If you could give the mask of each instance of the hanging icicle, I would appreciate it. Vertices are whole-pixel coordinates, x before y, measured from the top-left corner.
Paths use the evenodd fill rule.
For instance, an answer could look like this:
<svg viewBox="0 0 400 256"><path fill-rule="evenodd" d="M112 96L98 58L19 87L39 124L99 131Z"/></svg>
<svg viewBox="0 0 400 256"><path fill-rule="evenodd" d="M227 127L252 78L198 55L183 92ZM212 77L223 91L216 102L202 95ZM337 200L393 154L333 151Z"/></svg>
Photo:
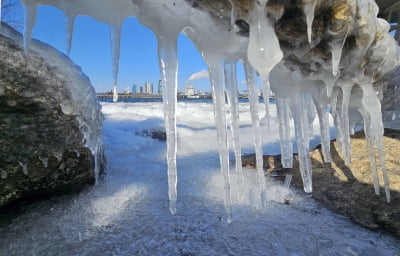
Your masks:
<svg viewBox="0 0 400 256"><path fill-rule="evenodd" d="M263 168L263 159L262 144L262 140L260 132L260 124L258 110L258 105L259 103L257 89L256 73L253 67L245 60L243 64L245 70L247 86L249 95L250 108L254 141L256 157L256 165L258 176L258 181L261 193L261 201L264 208L266 205L266 185L264 173Z"/></svg>
<svg viewBox="0 0 400 256"><path fill-rule="evenodd" d="M223 61L216 57L210 56L210 58L206 58L209 67L211 88L212 88L212 94L214 109L214 115L217 128L217 137L220 161L221 171L223 177L224 183L224 202L225 208L227 215L227 221L229 224L232 220L232 208L230 186L229 161L229 154L227 136L227 125L225 103L224 85L223 70Z"/></svg>
<svg viewBox="0 0 400 256"><path fill-rule="evenodd" d="M75 16L72 17L68 16L66 17L67 35L67 46L66 51L67 55L69 55L71 50L72 42L73 38L74 26Z"/></svg>
<svg viewBox="0 0 400 256"><path fill-rule="evenodd" d="M328 163L332 161L332 157L330 151L330 145L331 141L330 137L329 110L329 100L326 96L325 91L322 86L318 86L312 91L312 96L317 113L319 121L320 126L321 146L324 161Z"/></svg>
<svg viewBox="0 0 400 256"><path fill-rule="evenodd" d="M122 25L122 21L116 25L112 26L111 27L111 39L112 59L113 83L113 102L117 102L118 100L118 92L117 88L118 80L119 69L120 49L121 33Z"/></svg>
<svg viewBox="0 0 400 256"><path fill-rule="evenodd" d="M300 171L302 179L305 192L310 193L312 192L312 171L311 162L309 154L309 150L310 136L308 126L309 122L307 113L304 111L305 107L305 92L300 92L289 99L289 102L294 120L296 133L296 137L298 152Z"/></svg>
<svg viewBox="0 0 400 256"><path fill-rule="evenodd" d="M281 161L283 168L293 168L293 147L291 133L291 124L290 126L291 121L290 110L287 104L285 99L277 96L276 101L277 112L279 124L280 147L281 151Z"/></svg>
<svg viewBox="0 0 400 256"><path fill-rule="evenodd" d="M307 2L306 0L303 6L303 10L306 17L307 29L307 33L308 41L311 45L312 39L312 26L314 18L315 7L317 2L317 0L308 0Z"/></svg>
<svg viewBox="0 0 400 256"><path fill-rule="evenodd" d="M229 62L225 63L225 67L224 71L225 75L225 81L229 106L230 114L230 129L232 134L234 151L235 153L235 160L237 181L238 195L239 201L243 201L243 176L241 156L241 146L239 132L239 109L238 94L236 74L236 62Z"/></svg>
<svg viewBox="0 0 400 256"><path fill-rule="evenodd" d="M32 37L32 34L33 28L36 22L37 8L37 4L22 0L25 8L25 12L24 33L23 32L24 39L24 49L25 55L28 55Z"/></svg>

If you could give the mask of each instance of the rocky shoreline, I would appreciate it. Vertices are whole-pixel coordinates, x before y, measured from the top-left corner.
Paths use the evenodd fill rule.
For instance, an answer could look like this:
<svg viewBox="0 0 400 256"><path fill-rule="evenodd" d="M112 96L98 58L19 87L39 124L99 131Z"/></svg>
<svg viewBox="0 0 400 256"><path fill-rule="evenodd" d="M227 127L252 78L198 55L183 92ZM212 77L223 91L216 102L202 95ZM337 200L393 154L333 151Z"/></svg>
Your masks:
<svg viewBox="0 0 400 256"><path fill-rule="evenodd" d="M313 167L313 191L311 195L324 206L333 211L348 217L354 222L370 229L385 231L400 239L400 160L397 153L400 152L400 131L392 129L385 129L384 140L385 162L390 182L391 196L391 202L387 204L383 187L383 180L380 173L380 195L375 195L366 144L365 136L363 132L359 132L351 137L352 158L352 162L350 166L346 166L340 154L337 150L337 146L335 141L331 142L332 163L323 163L321 148L316 148L310 153ZM280 156L268 156L264 155L265 162L264 167L268 173L278 177L288 174L294 175L291 185L300 190L304 189L303 188L297 160L295 160L293 168L289 169L281 169L279 161ZM242 156L243 162L243 166L250 167L254 167L255 160L254 156Z"/></svg>

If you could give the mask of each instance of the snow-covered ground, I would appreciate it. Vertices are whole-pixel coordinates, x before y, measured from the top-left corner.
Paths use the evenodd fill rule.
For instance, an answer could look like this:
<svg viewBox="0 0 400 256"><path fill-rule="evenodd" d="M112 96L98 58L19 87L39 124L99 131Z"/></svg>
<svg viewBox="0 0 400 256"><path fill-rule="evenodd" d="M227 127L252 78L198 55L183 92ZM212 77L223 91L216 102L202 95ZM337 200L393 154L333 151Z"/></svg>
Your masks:
<svg viewBox="0 0 400 256"><path fill-rule="evenodd" d="M399 241L385 235L364 229L351 223L345 218L322 208L307 195L287 188L277 182L267 181L268 203L265 209L261 208L256 171L252 169L244 169L244 202L238 201L235 171L231 174L232 184L233 222L227 225L223 200L223 182L219 170L219 163L216 142L216 134L211 103L178 103L178 194L177 215L170 215L167 191L167 169L165 161L166 143L142 135L142 131L163 127L163 103L102 103L105 116L104 135L108 165L107 175L101 183L76 196L63 197L38 204L25 214L15 219L11 225L0 228L0 255L291 255L400 255ZM240 114L241 138L244 152L253 152L250 115L248 104L240 104ZM264 152L279 153L278 130L274 125L271 135L264 137ZM275 106L271 105L273 118L277 116ZM283 203L284 199L290 200L289 206ZM315 122L314 131L319 130Z"/></svg>

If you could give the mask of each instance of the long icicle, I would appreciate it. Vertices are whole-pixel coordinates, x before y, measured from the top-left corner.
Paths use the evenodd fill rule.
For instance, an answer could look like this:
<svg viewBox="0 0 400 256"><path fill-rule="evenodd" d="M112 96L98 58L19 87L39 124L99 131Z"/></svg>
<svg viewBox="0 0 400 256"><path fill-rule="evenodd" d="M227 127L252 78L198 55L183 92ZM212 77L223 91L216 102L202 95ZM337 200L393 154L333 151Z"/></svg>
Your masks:
<svg viewBox="0 0 400 256"><path fill-rule="evenodd" d="M271 128L270 113L269 107L270 103L269 102L270 94L271 88L270 90L269 74L266 74L262 76L262 83L263 93L263 97L265 108L266 117L267 129L268 134L272 133L271 132Z"/></svg>
<svg viewBox="0 0 400 256"><path fill-rule="evenodd" d="M118 93L117 89L118 79L119 68L120 50L121 31L122 27L122 20L118 25L112 26L111 27L111 39L112 57L112 61L113 81L113 102L117 102L118 100Z"/></svg>
<svg viewBox="0 0 400 256"><path fill-rule="evenodd" d="M246 61L243 62L246 76L246 78L249 95L250 108L252 124L256 157L256 164L258 176L259 185L261 193L261 200L263 207L266 207L266 185L264 173L263 168L263 160L262 143L262 139L260 133L260 126L258 110L258 106L259 102L258 98L256 77L256 73L253 67Z"/></svg>
<svg viewBox="0 0 400 256"><path fill-rule="evenodd" d="M324 161L328 163L332 162L332 158L330 150L330 135L329 114L328 110L329 102L324 89L319 85L313 92L312 96L313 98L314 104L316 108L320 126L321 146Z"/></svg>
<svg viewBox="0 0 400 256"><path fill-rule="evenodd" d="M304 92L301 92L296 95L292 96L290 100L290 104L293 116L295 123L296 136L297 144L299 159L300 171L303 182L304 191L308 193L312 193L312 168L309 153L310 134L309 133L308 118L307 114L304 110Z"/></svg>
<svg viewBox="0 0 400 256"><path fill-rule="evenodd" d="M1 28L2 14L2 0L0 0L0 28Z"/></svg>
<svg viewBox="0 0 400 256"><path fill-rule="evenodd" d="M72 17L68 16L66 18L67 36L67 46L66 51L68 56L69 55L71 50L73 35L74 30L74 26L75 16Z"/></svg>
<svg viewBox="0 0 400 256"><path fill-rule="evenodd" d="M342 148L342 152L344 156L344 161L346 165L350 165L351 161L350 137L349 117L348 113L349 109L349 105L351 93L352 86L353 85L346 82L341 84L342 92L342 103L340 117L342 120L342 127L339 129L342 129L343 139Z"/></svg>
<svg viewBox="0 0 400 256"><path fill-rule="evenodd" d="M227 125L226 114L225 101L223 71L223 61L217 57L213 57L209 58L206 58L209 67L210 77L210 81L212 89L212 94L214 109L214 115L217 128L217 136L220 162L221 168L221 172L223 177L224 183L224 204L227 216L227 221L229 224L232 220L232 208L230 186L229 163L229 154L227 136Z"/></svg>
<svg viewBox="0 0 400 256"><path fill-rule="evenodd" d="M290 128L290 123L291 119L290 114L290 110L284 98L277 97L276 99L277 113L279 124L280 147L281 151L281 163L284 168L292 168L293 164L293 145L291 137Z"/></svg>
<svg viewBox="0 0 400 256"><path fill-rule="evenodd" d="M367 141L369 142L368 145L371 163L371 167L374 177L378 173L374 174L377 171L376 158L378 158L384 180L384 186L386 197L387 202L390 202L390 191L389 182L386 169L384 160L383 143L382 139L384 132L381 110L381 105L376 93L375 92L371 83L364 83L360 85L363 91L362 104L365 114L364 122L366 134ZM378 181L375 181L375 177L374 178L374 185L379 185ZM375 192L379 192L379 188L375 187Z"/></svg>
<svg viewBox="0 0 400 256"><path fill-rule="evenodd" d="M25 11L24 30L24 38L23 36L24 42L24 49L25 55L28 55L30 47L32 35L32 31L36 21L37 9L36 11L37 6L36 5L26 1L22 1L25 7Z"/></svg>
<svg viewBox="0 0 400 256"><path fill-rule="evenodd" d="M170 211L173 215L176 213L177 193L177 182L178 182L176 161L177 145L176 118L177 94L178 81L177 80L178 66L177 43L177 39L179 31L175 33L163 33L162 35L158 35L158 53L162 86L162 90L164 109L164 116L167 139L167 154L168 176L168 193L170 205Z"/></svg>
<svg viewBox="0 0 400 256"><path fill-rule="evenodd" d="M225 77L225 82L227 90L228 101L231 115L230 116L230 125L233 141L233 145L235 153L235 159L237 182L237 189L239 201L243 201L243 176L241 156L241 148L239 132L239 106L237 89L236 68L236 62L229 62L225 64L225 71L224 69Z"/></svg>
<svg viewBox="0 0 400 256"><path fill-rule="evenodd" d="M317 0L310 0L304 4L303 10L305 14L306 17L307 29L308 42L311 44L312 40L312 23L313 25L315 7L317 2Z"/></svg>

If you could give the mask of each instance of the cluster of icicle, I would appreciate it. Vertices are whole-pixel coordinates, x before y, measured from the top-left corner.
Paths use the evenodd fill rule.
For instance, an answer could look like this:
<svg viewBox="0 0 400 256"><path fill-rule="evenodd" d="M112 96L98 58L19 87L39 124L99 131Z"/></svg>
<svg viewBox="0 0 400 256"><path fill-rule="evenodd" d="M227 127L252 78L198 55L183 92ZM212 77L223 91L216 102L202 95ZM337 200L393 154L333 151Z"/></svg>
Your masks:
<svg viewBox="0 0 400 256"><path fill-rule="evenodd" d="M176 154L177 149L176 120L175 115L176 103L178 62L177 55L177 36L182 32L189 37L201 53L209 68L219 149L221 170L224 180L225 206L229 223L232 216L229 166L228 127L232 133L238 177L242 176L237 94L236 63L240 60L244 66L248 88L261 198L264 206L267 198L265 178L263 170L260 119L258 110L257 73L261 77L268 128L270 124L268 99L272 88L277 98L277 109L279 124L282 163L284 167L292 167L293 157L293 147L290 128L293 119L295 125L297 150L299 158L301 175L306 193L312 191L312 169L309 155L310 125L317 114L320 122L322 150L325 162L331 162L330 147L329 116L332 112L337 130L337 139L346 163L350 164L350 135L349 106L359 111L363 117L375 189L379 194L379 187L377 169L380 168L383 174L387 201L390 201L389 183L384 165L384 158L382 146L383 129L379 99L373 87L373 78L356 74L352 76L344 76L340 74L340 64L342 49L346 38L334 41L331 45L332 62L330 73L314 74L306 77L298 70L285 66L284 56L274 29L274 24L267 18L266 9L267 0L254 1L254 5L247 18L250 28L249 38L237 35L238 29L235 25L236 16L234 2L229 0L232 7L231 22L215 22L208 13L194 8L186 0L121 0L117 1L107 0L22 0L26 8L26 18L24 37L25 49L28 51L38 5L51 5L59 8L66 14L68 53L71 47L74 19L79 15L88 15L111 26L114 85L114 92L117 93L118 62L120 49L121 26L127 17L136 16L142 24L151 29L157 36L160 71L163 88L163 99L165 107L165 124L167 135L167 156L170 209L171 213L176 213L177 185ZM396 50L389 34L387 23L377 18L375 13L376 30L386 30L382 43L374 45L375 49L371 49L372 43L360 51L365 55L367 51L378 51L383 52L376 61L381 62L382 69L389 69L393 62L389 60ZM303 7L306 19L308 39L312 43L312 27L315 5L318 0L309 0ZM354 4L361 9L365 3L377 8L373 0L359 1L355 0ZM238 197L243 198L242 179L238 178ZM227 113L224 94L227 90L229 115ZM358 88L352 90L356 83Z"/></svg>

